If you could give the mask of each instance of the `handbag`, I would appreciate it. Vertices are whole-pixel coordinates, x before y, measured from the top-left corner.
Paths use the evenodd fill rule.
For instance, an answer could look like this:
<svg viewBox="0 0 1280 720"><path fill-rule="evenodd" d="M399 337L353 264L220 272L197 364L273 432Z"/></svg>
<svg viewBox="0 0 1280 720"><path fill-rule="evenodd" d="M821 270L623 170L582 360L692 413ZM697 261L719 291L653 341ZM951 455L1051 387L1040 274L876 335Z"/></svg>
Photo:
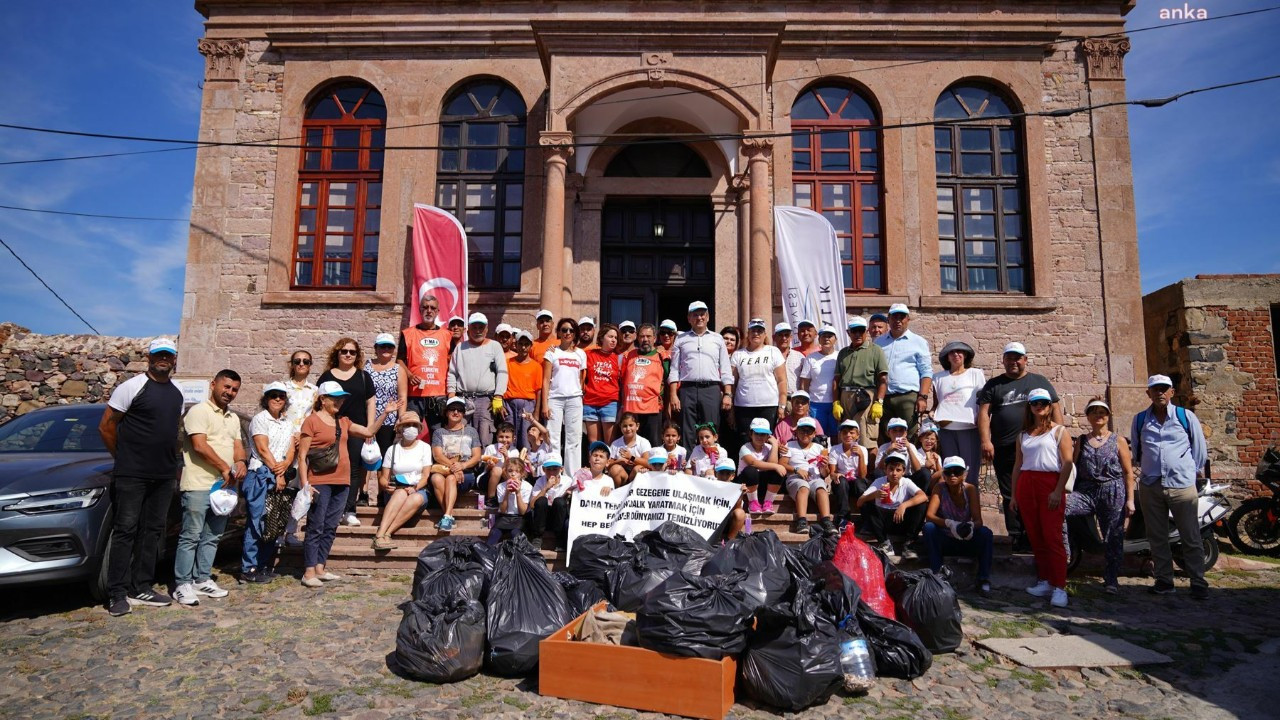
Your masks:
<svg viewBox="0 0 1280 720"><path fill-rule="evenodd" d="M269 490L266 497L263 521L262 537L264 541L272 542L278 539L286 530L291 517L291 512L294 499L298 492L296 488L287 487L282 490Z"/></svg>
<svg viewBox="0 0 1280 720"><path fill-rule="evenodd" d="M326 474L332 472L338 467L340 455L340 446L342 435L340 419L335 418L335 440L330 446L319 449L309 449L306 457L308 466L309 472L319 474Z"/></svg>

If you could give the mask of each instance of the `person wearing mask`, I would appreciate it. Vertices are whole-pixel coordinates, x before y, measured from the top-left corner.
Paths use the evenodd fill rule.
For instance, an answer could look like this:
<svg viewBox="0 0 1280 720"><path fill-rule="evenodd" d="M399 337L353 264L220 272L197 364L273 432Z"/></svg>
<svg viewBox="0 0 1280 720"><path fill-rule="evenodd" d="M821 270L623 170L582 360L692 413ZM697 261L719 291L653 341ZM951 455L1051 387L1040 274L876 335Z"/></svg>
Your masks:
<svg viewBox="0 0 1280 720"><path fill-rule="evenodd" d="M1067 516L1093 515L1103 536L1105 548L1104 592L1115 595L1119 593L1118 577L1123 557L1125 522L1135 512L1135 478L1129 443L1110 429L1111 414L1109 406L1102 397L1094 397L1088 402L1085 412L1091 430L1077 438L1074 457L1077 475L1074 488L1065 498Z"/></svg>
<svg viewBox="0 0 1280 720"><path fill-rule="evenodd" d="M180 423L183 409L183 392L171 378L176 366L176 345L168 338L157 338L148 343L147 370L121 383L112 392L98 427L104 446L114 459L110 488L113 512L109 554L106 561L107 594L106 607L112 617L130 613L133 605L162 607L172 604L172 598L154 587L155 568L162 548L169 508L181 462L178 452Z"/></svg>
<svg viewBox="0 0 1280 720"><path fill-rule="evenodd" d="M595 348L596 331L595 320L587 315L578 320L578 326L577 347L585 352Z"/></svg>
<svg viewBox="0 0 1280 720"><path fill-rule="evenodd" d="M331 348L328 358L328 366L319 379L321 385L330 381L337 382L346 393L339 412L340 416L348 419L355 425L364 426L376 412L375 387L371 376L363 368L363 354L356 340L344 336ZM364 485L366 472L359 460L363 439L347 434L344 439L348 446L348 455L358 460L347 465L350 476L350 492L344 496L346 507L344 521L347 526L359 526L356 509L358 495Z"/></svg>
<svg viewBox="0 0 1280 720"><path fill-rule="evenodd" d="M720 332L721 336L724 340L727 352L730 356L740 347L741 333L737 326L730 325L724 327Z"/></svg>
<svg viewBox="0 0 1280 720"><path fill-rule="evenodd" d="M567 317L557 321L556 332L560 341L559 345L548 349L544 356L542 416L547 422L552 452L560 453L562 441L566 474L572 477L580 467L583 426L583 390L587 369L586 353L576 347L578 332L577 322Z"/></svg>
<svg viewBox="0 0 1280 720"><path fill-rule="evenodd" d="M695 437L695 427L709 422L719 428L722 411L728 411L732 405L732 370L723 338L708 328L709 314L707 305L700 300L689 304L688 315L691 329L680 334L673 346L670 377L668 383L668 402L673 418L680 421L683 437Z"/></svg>
<svg viewBox="0 0 1280 720"><path fill-rule="evenodd" d="M495 430L494 416L501 416L504 408L502 397L507 390L508 381L507 362L500 344L485 337L487 326L487 316L476 311L469 316L467 338L456 347L451 356L448 377L449 395L463 398L467 404L467 416L485 446L493 441Z"/></svg>
<svg viewBox="0 0 1280 720"><path fill-rule="evenodd" d="M1205 601L1210 593L1204 574L1203 544L1199 542L1197 476L1202 474L1207 457L1207 447L1201 424L1194 412L1172 403L1173 393L1172 380L1166 375L1149 376L1147 394L1151 402L1149 407L1134 417L1129 438L1135 450L1139 476L1138 499L1141 504L1147 537L1155 564L1155 582L1148 591L1161 595L1174 593L1172 554L1169 539L1170 514L1181 537L1196 540L1180 542L1186 572L1189 577L1192 598Z"/></svg>
<svg viewBox="0 0 1280 720"><path fill-rule="evenodd" d="M662 408L662 397L670 365L669 360L662 358L656 346L656 328L651 324L641 324L638 331L636 344L631 353L625 356L621 377L622 383L622 411L634 414L640 426L639 434L656 445L662 438L663 417Z"/></svg>
<svg viewBox="0 0 1280 720"><path fill-rule="evenodd" d="M800 371L800 388L810 394L810 414L825 428L835 428L834 405L838 398L836 394L836 364L837 352L835 327L824 325L819 334L818 349L808 355Z"/></svg>
<svg viewBox="0 0 1280 720"><path fill-rule="evenodd" d="M783 446L794 438L794 431L801 419L810 416L810 404L808 391L798 390L792 393L789 413L776 425L774 434ZM815 430L817 435L826 437L826 429L815 421Z"/></svg>
<svg viewBox="0 0 1280 720"><path fill-rule="evenodd" d="M477 478L482 460L482 446L478 433L465 420L466 401L458 397L450 397L446 402L446 424L432 434L431 445L433 464L429 482L444 514L436 527L442 532L452 532L456 527L456 520L452 515L458 497L472 490L481 494L485 491L477 486Z"/></svg>
<svg viewBox="0 0 1280 720"><path fill-rule="evenodd" d="M412 411L402 413L395 427L396 441L385 452L379 475L379 486L388 499L384 506L380 522L374 530L373 550L388 551L397 548L391 538L393 533L419 514L426 505L430 466L434 463L431 447L421 439L422 423L418 415Z"/></svg>
<svg viewBox="0 0 1280 720"><path fill-rule="evenodd" d="M515 426L517 442L520 449L530 449L527 444L527 416L538 417L540 413L543 369L541 363L532 357L533 341L532 335L524 330L516 330L515 354L507 358L508 383L502 411L503 418Z"/></svg>
<svg viewBox="0 0 1280 720"><path fill-rule="evenodd" d="M599 332L599 345L585 351L587 371L583 391L583 414L588 443L600 440L607 444L612 442L615 435L621 389L621 358L616 352L618 333L616 326L605 322Z"/></svg>
<svg viewBox="0 0 1280 720"><path fill-rule="evenodd" d="M428 428L434 429L442 424L444 419L444 402L447 395L447 373L449 368L452 336L450 330L438 326L439 300L429 290L420 295L420 308L422 322L402 330L398 340L397 357L407 381L407 408L416 412Z"/></svg>
<svg viewBox="0 0 1280 720"><path fill-rule="evenodd" d="M542 308L535 317L535 324L538 336L533 339L531 355L535 361L542 363L545 350L559 343L553 331L554 316L550 310Z"/></svg>
<svg viewBox="0 0 1280 720"><path fill-rule="evenodd" d="M276 577L273 567L277 543L263 539L267 495L273 491L283 491L286 486L286 472L293 464L299 435L295 433L286 413L289 403L287 386L276 380L265 387L259 403L261 410L251 420L249 430L251 438L248 471L241 487L246 506L245 531L242 550L241 580L248 583L268 583Z"/></svg>
<svg viewBox="0 0 1280 720"><path fill-rule="evenodd" d="M375 404L375 411L380 413L390 407L383 425L379 427L374 439L379 449L379 455L383 454L394 443L396 434L395 427L398 420L397 408L402 398L407 398L408 384L407 374L396 359L396 337L389 333L380 333L374 339L374 357L366 360L363 367L373 381ZM357 499L357 503L367 501L366 493L362 491ZM367 483L361 487L367 487Z"/></svg>
<svg viewBox="0 0 1280 720"><path fill-rule="evenodd" d="M670 359L676 337L678 333L678 329L675 322L669 319L665 319L659 324L657 334L659 352L666 361Z"/></svg>
<svg viewBox="0 0 1280 720"><path fill-rule="evenodd" d="M977 486L966 481L968 470L965 459L956 455L943 459L943 484L929 497L923 533L929 556L930 568L935 572L941 572L946 555L968 555L977 563L976 586L980 595L987 596L991 593L990 575L993 553L993 532L983 524L981 504Z"/></svg>
<svg viewBox="0 0 1280 720"><path fill-rule="evenodd" d="M1031 390L1039 388L1046 391L1053 402L1051 412L1055 423L1062 424L1062 416L1056 391L1045 376L1027 371L1027 352L1021 342L1010 342L1005 346L1002 359L1005 372L987 381L977 395L978 412L976 416L983 461L992 462L1002 499L1002 507L1007 531L1013 543L1013 552L1025 552L1030 549L1019 514L1011 508L1014 464L1026 409L1027 397Z"/></svg>
<svg viewBox="0 0 1280 720"><path fill-rule="evenodd" d="M882 313L875 313L870 316L869 323L868 333L872 341L874 341L885 334L889 331L889 325L888 316Z"/></svg>
<svg viewBox="0 0 1280 720"><path fill-rule="evenodd" d="M625 358L634 348L638 333L636 324L630 320L625 320L618 324L619 339L615 351L620 357Z"/></svg>
<svg viewBox="0 0 1280 720"><path fill-rule="evenodd" d="M978 393L987 382L981 369L972 367L975 352L971 346L961 341L951 341L945 345L939 355L941 370L933 375L933 402L932 417L938 428L940 454L944 456L958 456L964 458L968 475L967 483L977 487L981 458L981 441L977 427Z"/></svg>
<svg viewBox="0 0 1280 720"><path fill-rule="evenodd" d="M324 380L319 387L319 395L311 415L304 421L298 452L299 457L298 476L303 491L312 493L311 505L308 512L303 550L304 573L301 582L305 587L318 588L324 583L341 579L338 575L328 572L325 567L351 490L350 480L353 458L347 438L355 437L357 452L362 441L373 436L386 416L380 413L365 425L354 423L349 416L341 415L341 410L350 395L337 380Z"/></svg>
<svg viewBox="0 0 1280 720"><path fill-rule="evenodd" d="M859 442L864 448L873 449L879 436L878 425L883 413L883 401L887 392L887 380L888 366L884 351L874 343L867 332L868 322L860 316L854 316L848 322L849 345L838 352L835 364L835 382L837 386L840 408L836 414L843 418L855 420L859 427Z"/></svg>
<svg viewBox="0 0 1280 720"><path fill-rule="evenodd" d="M1065 607L1069 603L1066 589L1067 555L1063 540L1063 525L1065 521L1065 486L1072 470L1071 439L1064 427L1054 421L1051 396L1043 388L1034 388L1027 396L1023 429L1020 434L1013 471L1013 507L1020 515L1035 558L1038 582L1025 590L1034 597L1049 597L1052 607Z"/></svg>
<svg viewBox="0 0 1280 720"><path fill-rule="evenodd" d="M906 419L909 425L914 426L918 415L927 412L930 406L932 383L932 355L927 340L909 330L910 312L905 304L897 303L891 306L889 312L889 331L873 341L885 351L888 367L887 390L880 430L883 435L889 417L900 417Z"/></svg>
<svg viewBox="0 0 1280 720"><path fill-rule="evenodd" d="M799 389L799 372L805 357L792 346L792 326L786 322L778 322L773 329L773 343L784 358L784 368L786 379L786 388L788 402L793 393ZM788 413L790 408L785 409Z"/></svg>
<svg viewBox="0 0 1280 720"><path fill-rule="evenodd" d="M765 343L767 328L762 318L753 318L748 322L746 342L730 356L733 378L733 423L738 431L738 438L729 444L730 456L734 456L743 443L750 439L749 435L756 419L764 420L771 433L775 424L784 417L787 392L785 361L777 347Z"/></svg>
<svg viewBox="0 0 1280 720"><path fill-rule="evenodd" d="M232 491L245 478L248 467L239 418L228 409L241 387L241 378L234 370L225 369L218 372L210 382L210 398L193 406L184 417L183 426L186 436L183 448L183 468L179 489L181 493L182 523L175 555L175 591L173 597L180 604L190 606L199 605L199 596L221 598L229 594L212 579L212 566L218 543L226 527L228 516L215 513L210 504L210 493L220 487Z"/></svg>

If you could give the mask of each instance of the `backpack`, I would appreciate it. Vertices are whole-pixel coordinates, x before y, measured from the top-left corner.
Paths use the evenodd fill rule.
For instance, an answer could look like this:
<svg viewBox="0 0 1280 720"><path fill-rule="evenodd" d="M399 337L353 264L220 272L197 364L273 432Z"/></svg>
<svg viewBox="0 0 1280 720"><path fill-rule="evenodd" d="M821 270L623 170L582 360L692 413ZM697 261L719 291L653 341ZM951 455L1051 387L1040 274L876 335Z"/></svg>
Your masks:
<svg viewBox="0 0 1280 720"><path fill-rule="evenodd" d="M1141 464L1142 445L1140 435L1141 429L1145 423L1149 409L1139 412L1134 418L1130 442L1133 455L1133 462L1136 466ZM1195 441L1191 431L1186 408L1174 405L1174 409L1177 420L1187 434L1189 445L1194 446Z"/></svg>

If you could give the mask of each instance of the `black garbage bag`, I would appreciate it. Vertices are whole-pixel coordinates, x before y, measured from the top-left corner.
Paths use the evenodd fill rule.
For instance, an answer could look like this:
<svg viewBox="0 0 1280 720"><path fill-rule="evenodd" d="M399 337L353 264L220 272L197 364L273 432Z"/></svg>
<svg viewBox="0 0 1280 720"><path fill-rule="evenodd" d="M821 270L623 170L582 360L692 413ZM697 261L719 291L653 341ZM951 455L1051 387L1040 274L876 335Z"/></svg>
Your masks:
<svg viewBox="0 0 1280 720"><path fill-rule="evenodd" d="M598 534L592 534L576 538L570 553L570 561L567 569L569 573L580 579L592 582L607 594L610 588L609 573L619 563L630 557L633 551L633 545L619 538Z"/></svg>
<svg viewBox="0 0 1280 720"><path fill-rule="evenodd" d="M787 551L773 530L738 537L728 542L703 565L701 572L704 576L743 572L745 576L742 587L746 592L752 611L761 606L781 602L791 588L792 580L786 563Z"/></svg>
<svg viewBox="0 0 1280 720"><path fill-rule="evenodd" d="M554 577L564 590L570 610L575 617L587 611L597 603L601 601L607 600L605 593L593 582L577 578L567 572L561 571L553 573Z"/></svg>
<svg viewBox="0 0 1280 720"><path fill-rule="evenodd" d="M753 615L745 593L741 586L746 574L739 572L719 575L705 576L681 570L653 589L637 612L636 625L640 646L657 652L718 660L727 655L736 655L745 648L747 631Z"/></svg>
<svg viewBox="0 0 1280 720"><path fill-rule="evenodd" d="M477 540L472 537L470 547L471 559L480 565L487 579L491 577L498 553L498 546L488 544L482 540Z"/></svg>
<svg viewBox="0 0 1280 720"><path fill-rule="evenodd" d="M552 575L541 556L536 559L520 552L519 543L502 543L500 547L486 598L488 651L486 666L496 674L512 676L529 674L538 665L538 645L541 640L569 622L574 616L570 610L564 590Z"/></svg>
<svg viewBox="0 0 1280 720"><path fill-rule="evenodd" d="M397 632L395 662L405 675L418 680L434 683L450 683L468 678L479 672L483 663L486 638L486 620L484 606L477 600L459 597L449 598L434 596L405 603L403 617Z"/></svg>
<svg viewBox="0 0 1280 720"><path fill-rule="evenodd" d="M442 537L428 544L419 554L413 579L413 587L417 587L424 577L445 568L460 566L471 560L471 546L475 543L475 538L461 537Z"/></svg>
<svg viewBox="0 0 1280 720"><path fill-rule="evenodd" d="M925 646L935 653L953 652L963 641L962 613L958 598L948 578L949 573L944 569L940 574L929 570L914 571L894 570L886 580L886 589L894 602L897 617L905 624L915 631Z"/></svg>
<svg viewBox="0 0 1280 720"><path fill-rule="evenodd" d="M800 551L805 557L809 558L812 564L816 564L833 559L837 548L840 536L839 534L829 535L818 525L810 526L810 539L801 544Z"/></svg>
<svg viewBox="0 0 1280 720"><path fill-rule="evenodd" d="M932 664L932 654L912 628L880 615L864 602L860 602L856 615L858 623L871 649L877 675L911 680L923 675Z"/></svg>
<svg viewBox="0 0 1280 720"><path fill-rule="evenodd" d="M792 580L793 585L799 580L808 579L811 571L815 564L803 553L799 547L791 546L785 546L784 564Z"/></svg>
<svg viewBox="0 0 1280 720"><path fill-rule="evenodd" d="M831 560L816 565L811 571L816 603L824 617L838 627L846 626L847 620L854 620L861 600L861 589L854 579L845 574ZM856 622L849 622L847 625L856 627Z"/></svg>
<svg viewBox="0 0 1280 720"><path fill-rule="evenodd" d="M635 539L635 544L646 546L652 556L661 560L674 562L677 568L684 568L696 573L711 555L713 550L708 542L691 529L671 521L666 521L656 529L638 534Z"/></svg>
<svg viewBox="0 0 1280 720"><path fill-rule="evenodd" d="M430 544L420 553L412 585L412 599L417 600L433 596L448 598L461 597L476 600L481 600L485 579L484 568L472 558L472 540L463 538L443 538Z"/></svg>
<svg viewBox="0 0 1280 720"><path fill-rule="evenodd" d="M659 559L650 554L647 545L638 544L630 549L630 554L608 572L609 588L608 597L615 607L625 612L637 612L640 608L649 592L669 578L680 569L675 559Z"/></svg>
<svg viewBox="0 0 1280 720"><path fill-rule="evenodd" d="M810 706L826 702L844 679L840 659L840 645L844 634L819 611L813 582L801 579L789 601L759 608L755 614L756 627L739 662L742 688L751 699L779 709L796 712Z"/></svg>

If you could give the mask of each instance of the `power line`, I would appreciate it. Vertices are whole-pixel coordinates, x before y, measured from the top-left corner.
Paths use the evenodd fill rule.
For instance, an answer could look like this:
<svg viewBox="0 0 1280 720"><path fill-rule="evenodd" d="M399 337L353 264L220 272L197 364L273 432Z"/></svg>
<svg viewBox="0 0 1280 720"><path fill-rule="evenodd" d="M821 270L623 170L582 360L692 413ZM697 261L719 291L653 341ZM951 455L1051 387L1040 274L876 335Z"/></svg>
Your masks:
<svg viewBox="0 0 1280 720"><path fill-rule="evenodd" d="M96 334L99 335L103 334L78 312L60 295L32 268L5 242L3 238L0 238L0 244L12 254L24 268L25 268L47 289L69 310Z"/></svg>
<svg viewBox="0 0 1280 720"><path fill-rule="evenodd" d="M128 216L67 211L48 209L42 209L5 205L0 205L0 209L25 212L91 218L142 221L189 222L189 218L177 218L134 216Z"/></svg>
<svg viewBox="0 0 1280 720"><path fill-rule="evenodd" d="M185 141L162 139L148 139L153 142L185 143L184 147L36 159L0 162L0 166L19 165L128 156L195 149L204 146L226 146L295 148L300 146L279 144L279 140L297 140L301 136L277 137L265 140L240 143L218 143L210 141ZM1213 16L1203 19L1164 23L1094 35L1067 36L1047 43L1046 47L1084 40L1123 36L1195 23L1202 23L1248 16L1280 10L1280 5ZM836 73L829 72L823 74L780 79L764 82L746 83L715 88L681 89L641 98L624 98L597 100L592 106L629 102L635 102L691 94L710 94L729 90L829 77ZM933 58L879 66L858 71L860 75L887 69L941 61ZM66 131L61 134L103 139L143 140L135 137ZM383 129L387 131L441 125L446 121L437 120L398 126L388 126ZM383 148L419 150L442 149L437 146ZM0 124L0 127L33 131L40 129L21 126ZM513 149L537 147L537 146L507 146ZM945 59L964 59L959 56Z"/></svg>

